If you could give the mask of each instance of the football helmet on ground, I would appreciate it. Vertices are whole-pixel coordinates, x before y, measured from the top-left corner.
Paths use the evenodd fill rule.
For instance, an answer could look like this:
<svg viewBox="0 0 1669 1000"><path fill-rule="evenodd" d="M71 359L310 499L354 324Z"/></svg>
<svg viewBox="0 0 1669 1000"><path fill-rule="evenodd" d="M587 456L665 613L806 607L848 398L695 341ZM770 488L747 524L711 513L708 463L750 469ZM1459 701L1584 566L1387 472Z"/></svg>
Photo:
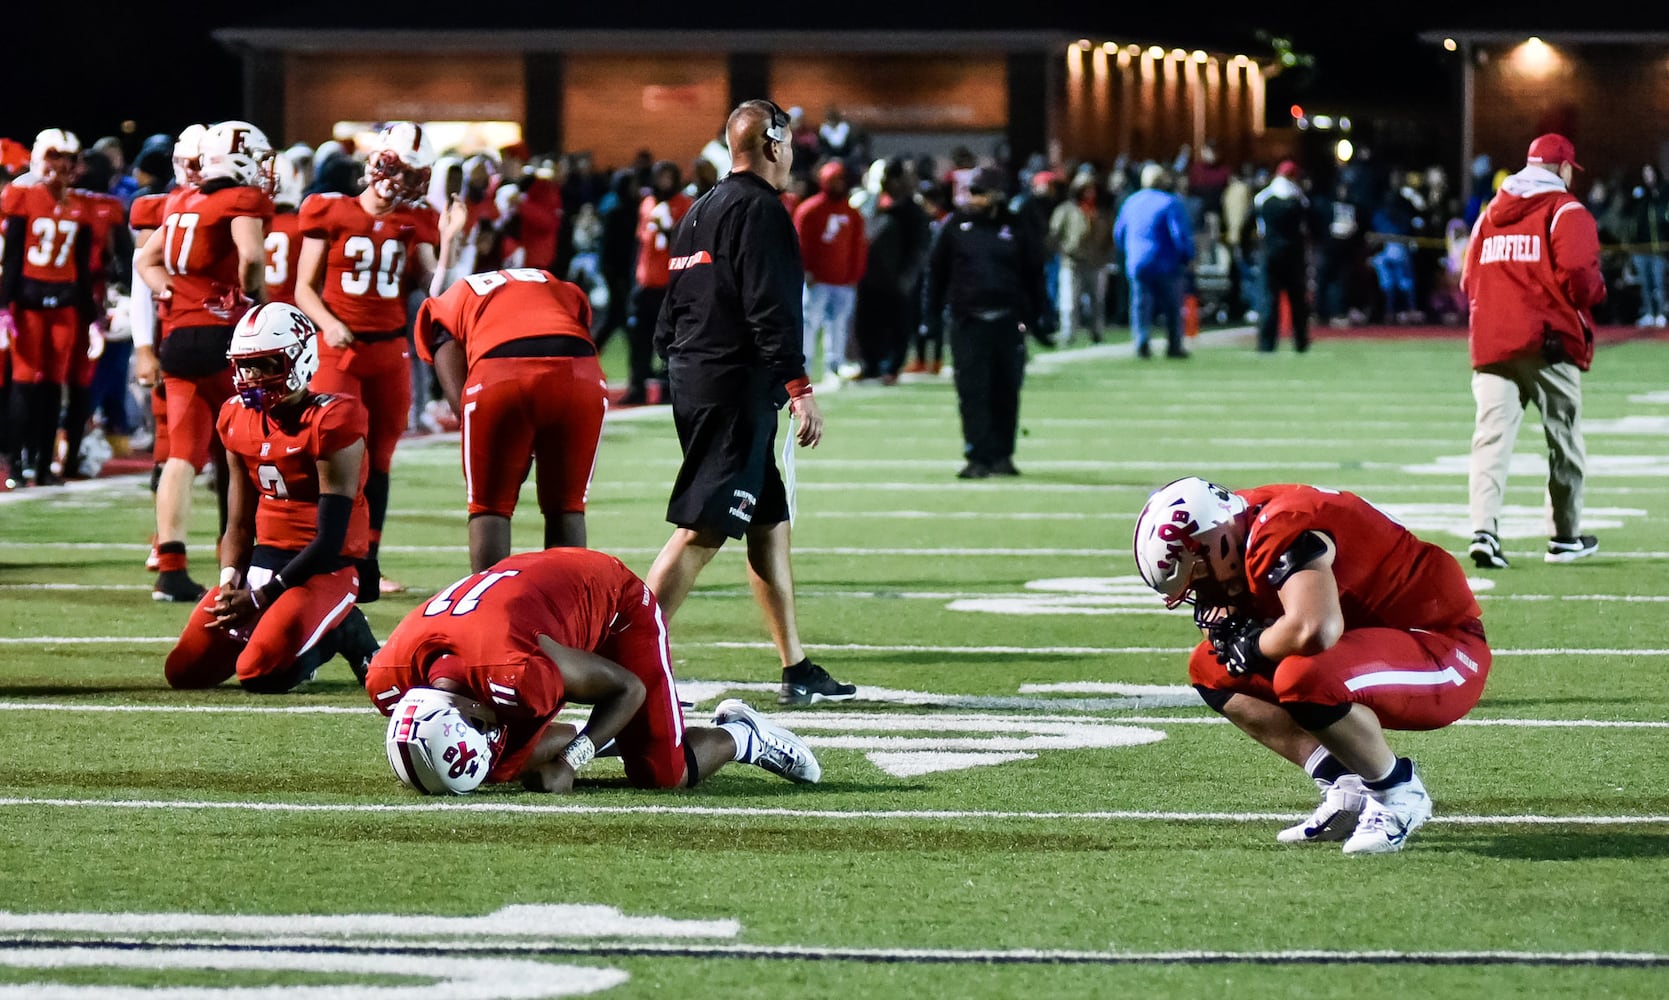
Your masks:
<svg viewBox="0 0 1669 1000"><path fill-rule="evenodd" d="M1168 608L1186 603L1201 607L1230 607L1246 587L1244 564L1246 529L1243 516L1248 509L1245 500L1222 487L1194 476L1174 481L1152 494L1137 518L1134 540L1134 557L1142 579L1163 597Z"/></svg>
<svg viewBox="0 0 1669 1000"><path fill-rule="evenodd" d="M378 196L390 201L420 201L427 195L432 168L437 157L427 132L422 125L412 122L394 122L383 127L377 134L368 151L366 181Z"/></svg>
<svg viewBox="0 0 1669 1000"><path fill-rule="evenodd" d="M31 149L30 170L41 183L68 182L73 174L76 160L81 151L79 139L73 132L56 128L49 128L38 133Z"/></svg>
<svg viewBox="0 0 1669 1000"><path fill-rule="evenodd" d="M474 791L485 779L493 762L495 735L491 711L466 697L430 688L411 688L395 705L390 716L385 742L388 759L394 774L403 784L426 795L460 795Z"/></svg>
<svg viewBox="0 0 1669 1000"><path fill-rule="evenodd" d="M234 386L246 406L263 413L300 390L305 390L319 366L317 327L305 313L293 306L281 303L266 303L244 314L236 325L227 354L232 366Z"/></svg>
<svg viewBox="0 0 1669 1000"><path fill-rule="evenodd" d="M254 125L241 120L229 120L208 127L200 139L201 173L204 180L223 178L242 184L256 187L270 194L274 185L273 169L274 151L265 134Z"/></svg>

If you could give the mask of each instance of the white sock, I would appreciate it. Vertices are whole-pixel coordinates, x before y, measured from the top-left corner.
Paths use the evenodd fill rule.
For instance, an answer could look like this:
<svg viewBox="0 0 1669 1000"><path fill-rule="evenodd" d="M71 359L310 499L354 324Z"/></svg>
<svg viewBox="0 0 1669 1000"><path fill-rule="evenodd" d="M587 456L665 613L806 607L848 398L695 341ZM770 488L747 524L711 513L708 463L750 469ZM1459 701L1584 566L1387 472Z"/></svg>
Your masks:
<svg viewBox="0 0 1669 1000"><path fill-rule="evenodd" d="M733 761L754 764L761 748L753 728L745 723L733 721L720 724L718 728L727 732L732 738L736 746Z"/></svg>

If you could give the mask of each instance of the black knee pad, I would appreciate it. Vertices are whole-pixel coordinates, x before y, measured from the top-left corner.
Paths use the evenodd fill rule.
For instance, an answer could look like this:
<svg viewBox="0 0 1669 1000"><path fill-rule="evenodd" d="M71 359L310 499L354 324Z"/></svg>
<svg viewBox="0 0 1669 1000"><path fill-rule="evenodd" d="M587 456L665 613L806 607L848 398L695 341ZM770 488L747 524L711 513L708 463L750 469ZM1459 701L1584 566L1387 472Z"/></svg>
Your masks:
<svg viewBox="0 0 1669 1000"><path fill-rule="evenodd" d="M696 755L690 743L686 740L683 745L683 751L686 764L686 787L694 787L700 780L700 771Z"/></svg>
<svg viewBox="0 0 1669 1000"><path fill-rule="evenodd" d="M1312 733L1325 729L1342 719L1350 710L1350 703L1330 705L1300 702L1281 702L1281 706L1301 728Z"/></svg>
<svg viewBox="0 0 1669 1000"><path fill-rule="evenodd" d="M1225 705L1233 696L1235 692L1215 689L1196 684L1194 687L1206 705L1220 714L1224 712Z"/></svg>

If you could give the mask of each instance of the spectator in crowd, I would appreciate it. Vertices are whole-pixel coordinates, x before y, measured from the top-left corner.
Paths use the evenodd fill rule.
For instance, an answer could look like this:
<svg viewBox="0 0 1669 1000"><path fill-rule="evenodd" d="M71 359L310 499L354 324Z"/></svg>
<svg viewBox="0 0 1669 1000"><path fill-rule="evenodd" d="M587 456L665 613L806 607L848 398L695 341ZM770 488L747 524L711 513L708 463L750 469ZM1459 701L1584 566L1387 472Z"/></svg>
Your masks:
<svg viewBox="0 0 1669 1000"><path fill-rule="evenodd" d="M693 199L700 198L715 187L722 175L717 165L711 160L705 157L700 157L692 164L692 177L690 183L684 188L684 193Z"/></svg>
<svg viewBox="0 0 1669 1000"><path fill-rule="evenodd" d="M1280 297L1285 295L1290 311L1295 351L1306 352L1309 346L1308 325L1307 258L1309 201L1298 183L1301 168L1289 158L1280 163L1269 185L1255 197L1254 206L1262 259L1263 297L1266 307L1259 318L1258 351L1267 353L1275 350L1279 333Z"/></svg>
<svg viewBox="0 0 1669 1000"><path fill-rule="evenodd" d="M1384 729L1431 730L1451 725L1473 709L1484 689L1492 661L1478 605L1459 562L1438 546L1424 542L1356 494L1301 485L1273 485L1235 491L1189 476L1152 494L1135 522L1134 549L1140 576L1172 606L1192 604L1196 624L1207 634L1188 659L1189 678L1205 703L1265 747L1307 772L1323 796L1311 818L1277 833L1278 843L1342 842L1345 854L1395 853L1432 814L1432 802L1410 758L1396 756L1385 739Z"/></svg>
<svg viewBox="0 0 1669 1000"><path fill-rule="evenodd" d="M1168 190L1170 179L1163 165L1148 163L1141 171L1141 190L1134 193L1121 205L1114 227L1114 239L1124 263L1124 270L1130 285L1130 322L1137 357L1150 358L1150 323L1162 319L1167 330L1167 358L1186 358L1180 312L1180 282L1184 270L1194 257L1194 240L1181 199Z"/></svg>
<svg viewBox="0 0 1669 1000"><path fill-rule="evenodd" d="M1107 266L1114 256L1113 220L1101 203L1101 185L1094 171L1080 171L1073 179L1068 198L1053 209L1048 226L1049 244L1058 254L1058 342L1064 346L1074 338L1082 320L1092 343L1101 344L1107 313Z"/></svg>
<svg viewBox="0 0 1669 1000"><path fill-rule="evenodd" d="M1423 319L1417 308L1413 241L1413 208L1400 192L1387 190L1373 216L1373 230L1382 242L1381 249L1372 259L1383 303L1383 322L1405 324Z"/></svg>
<svg viewBox="0 0 1669 1000"><path fill-rule="evenodd" d="M1536 402L1549 448L1547 487L1551 534L1545 558L1550 563L1568 563L1597 552L1597 537L1581 533L1586 455L1581 426L1581 372L1590 368L1594 345L1591 308L1607 296L1600 270L1597 228L1592 216L1569 191L1577 165L1573 144L1561 134L1544 134L1530 144L1525 168L1507 179L1480 217L1468 249L1462 284L1471 302L1470 347L1476 415L1469 476L1471 520L1474 534L1468 551L1478 568L1505 568L1509 565L1499 539L1499 523L1511 457L1526 403Z"/></svg>
<svg viewBox="0 0 1669 1000"><path fill-rule="evenodd" d="M125 151L120 139L114 136L105 136L96 141L92 147L92 151L105 157L109 163L111 175L107 192L117 197L125 209L136 195L140 185L136 177L129 173Z"/></svg>
<svg viewBox="0 0 1669 1000"><path fill-rule="evenodd" d="M1027 179L1023 190L1011 200L1010 209L1016 217L1036 230L1045 244L1048 255L1046 266L1046 286L1049 304L1045 324L1059 330L1061 326L1056 310L1059 293L1059 283L1061 264L1058 251L1050 236L1050 223L1055 210L1066 198L1066 187L1060 174L1048 169L1038 169Z"/></svg>
<svg viewBox="0 0 1669 1000"><path fill-rule="evenodd" d="M704 160L712 164L716 176L721 176L731 169L732 161L730 151L726 143L722 125L716 136L705 144L698 155L698 160ZM653 180L645 172L643 187L649 187ZM692 170L692 175L697 171Z"/></svg>
<svg viewBox="0 0 1669 1000"><path fill-rule="evenodd" d="M810 121L800 106L788 108L792 138L795 149L794 171L797 176L808 176L822 155L822 140L818 126Z"/></svg>
<svg viewBox="0 0 1669 1000"><path fill-rule="evenodd" d="M615 332L625 327L629 317L630 297L638 250L637 233L638 209L644 193L638 187L636 172L629 168L614 171L608 192L599 202L598 209L601 225L599 268L607 293L607 304L596 316L592 334L600 356Z"/></svg>
<svg viewBox="0 0 1669 1000"><path fill-rule="evenodd" d="M674 161L662 160L654 166L652 190L639 203L637 232L639 247L628 332L629 354L629 382L622 404L643 404L649 402L648 385L654 373L654 339L656 325L670 280L671 240L678 225L695 201L682 190L682 173Z"/></svg>
<svg viewBox="0 0 1669 1000"><path fill-rule="evenodd" d="M822 439L823 423L801 351L804 274L792 220L777 198L791 175L793 151L788 116L769 100L749 100L732 111L725 128L734 166L697 211L685 215L672 241L671 254L688 265L672 272L656 331L656 351L667 360L674 420L684 457L668 506L667 520L677 526L647 575L648 585L669 619L677 612L701 572L728 539L746 537L749 578L782 664L779 704L805 704L853 699L857 687L838 682L805 654L797 628L791 565L791 502L774 454L779 408L788 406L799 447L813 447Z"/></svg>
<svg viewBox="0 0 1669 1000"><path fill-rule="evenodd" d="M919 311L920 291L918 287L917 327L912 337L915 357L904 366L902 373L939 375L941 371L944 349L943 327L941 323L930 323ZM930 241L951 214L951 193L948 187L923 175L917 183L915 198L928 222ZM925 260L924 271L921 284L925 284Z"/></svg>
<svg viewBox="0 0 1669 1000"><path fill-rule="evenodd" d="M947 311L966 463L957 475L964 479L1020 475L1013 462L1028 332L1038 325L1045 311L1044 260L1047 251L1037 233L1014 219L1007 206L1006 178L998 168L986 166L976 169L968 181L969 207L952 215L935 233L929 253L922 296L922 323L930 328L944 323Z"/></svg>
<svg viewBox="0 0 1669 1000"><path fill-rule="evenodd" d="M1187 174L1190 199L1198 204L1200 216L1195 223L1203 226L1203 216L1216 215L1221 219L1223 208L1222 201L1224 193L1233 175L1231 169L1220 161L1215 143L1208 139L1201 147L1198 158L1189 165Z"/></svg>
<svg viewBox="0 0 1669 1000"><path fill-rule="evenodd" d="M856 133L851 123L845 119L839 108L831 105L826 110L824 119L818 130L820 158L829 159L845 159L853 155L855 151Z"/></svg>
<svg viewBox="0 0 1669 1000"><path fill-rule="evenodd" d="M1633 244L1630 258L1640 286L1641 302L1637 326L1669 327L1669 306L1666 302L1665 285L1665 250L1669 248L1669 192L1665 191L1655 165L1647 164L1641 168L1639 181L1630 193L1628 221L1632 224L1628 242Z"/></svg>
<svg viewBox="0 0 1669 1000"><path fill-rule="evenodd" d="M816 352L819 332L823 334L825 371L821 387L827 390L839 389L844 372L859 280L863 276L868 249L863 216L848 203L849 187L843 162L831 159L817 170L821 190L800 204L793 212L805 274L804 313L804 351L809 372Z"/></svg>
<svg viewBox="0 0 1669 1000"><path fill-rule="evenodd" d="M862 278L858 284L854 326L862 362L861 378L880 378L885 384L893 384L902 368L918 313L921 276L931 234L929 219L912 196L914 174L905 160L894 158L885 160L878 209L868 228L868 251Z"/></svg>
<svg viewBox="0 0 1669 1000"><path fill-rule="evenodd" d="M1357 206L1350 201L1345 183L1336 180L1330 195L1317 198L1313 215L1318 239L1316 294L1316 312L1320 321L1339 328L1351 327L1357 299L1354 292L1366 258L1366 236Z"/></svg>
<svg viewBox="0 0 1669 1000"><path fill-rule="evenodd" d="M136 183L135 197L165 193L171 185L173 174L173 153L175 136L159 132L146 138L133 162L132 175Z"/></svg>

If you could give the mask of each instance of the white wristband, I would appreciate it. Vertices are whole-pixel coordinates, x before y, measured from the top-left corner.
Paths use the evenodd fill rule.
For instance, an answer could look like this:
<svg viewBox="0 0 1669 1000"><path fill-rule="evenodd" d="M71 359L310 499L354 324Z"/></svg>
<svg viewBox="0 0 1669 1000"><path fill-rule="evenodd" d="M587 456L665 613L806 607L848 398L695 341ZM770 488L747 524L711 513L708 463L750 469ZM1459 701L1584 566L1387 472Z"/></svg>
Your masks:
<svg viewBox="0 0 1669 1000"><path fill-rule="evenodd" d="M586 735L582 733L575 738L565 749L562 753L562 758L574 772L578 772L590 763L595 755L595 747L591 739Z"/></svg>
<svg viewBox="0 0 1669 1000"><path fill-rule="evenodd" d="M221 568L219 579L219 583L221 587L234 586L238 583L241 575L236 566L227 566Z"/></svg>

